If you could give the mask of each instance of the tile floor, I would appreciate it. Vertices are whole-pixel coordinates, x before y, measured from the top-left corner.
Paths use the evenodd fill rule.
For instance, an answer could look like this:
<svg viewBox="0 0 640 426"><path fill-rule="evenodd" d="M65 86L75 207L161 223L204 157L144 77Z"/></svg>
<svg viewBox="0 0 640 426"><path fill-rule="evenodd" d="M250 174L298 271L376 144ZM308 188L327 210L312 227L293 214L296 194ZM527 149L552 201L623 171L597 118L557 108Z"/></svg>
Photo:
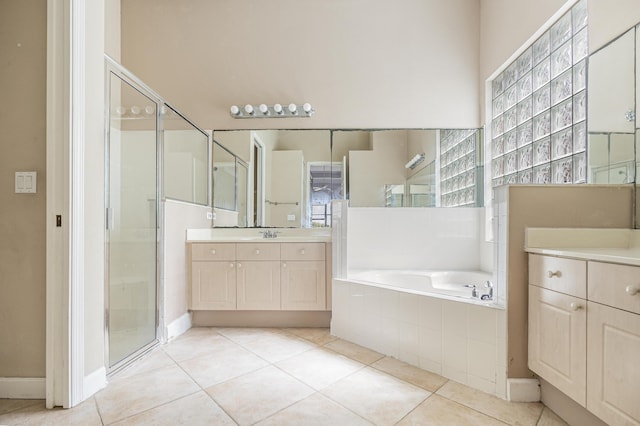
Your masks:
<svg viewBox="0 0 640 426"><path fill-rule="evenodd" d="M510 403L332 336L327 329L300 328L274 329L230 328L194 328L168 344L160 346L133 365L111 378L108 387L73 409L46 410L42 400L0 400L0 425L44 424L57 425L179 425L251 425L525 425L551 426L566 424L540 403Z"/></svg>

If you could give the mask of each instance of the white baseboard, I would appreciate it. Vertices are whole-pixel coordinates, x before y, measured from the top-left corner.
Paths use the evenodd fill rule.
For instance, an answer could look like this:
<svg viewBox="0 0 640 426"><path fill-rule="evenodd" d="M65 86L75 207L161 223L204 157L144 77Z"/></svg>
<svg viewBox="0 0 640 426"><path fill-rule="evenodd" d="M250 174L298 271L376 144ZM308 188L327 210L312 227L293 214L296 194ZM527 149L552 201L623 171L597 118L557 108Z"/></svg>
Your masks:
<svg viewBox="0 0 640 426"><path fill-rule="evenodd" d="M107 386L106 367L101 367L96 370L88 375L84 377L83 388L83 401L89 398L97 392Z"/></svg>
<svg viewBox="0 0 640 426"><path fill-rule="evenodd" d="M0 377L0 398L19 399L45 399L46 393L46 385L45 378L24 378Z"/></svg>
<svg viewBox="0 0 640 426"><path fill-rule="evenodd" d="M167 342L179 336L184 333L192 327L192 322L191 315L188 311L180 317L169 324L166 329L166 334Z"/></svg>
<svg viewBox="0 0 640 426"><path fill-rule="evenodd" d="M509 378L507 381L507 400L511 402L540 402L540 382L536 379L530 378Z"/></svg>

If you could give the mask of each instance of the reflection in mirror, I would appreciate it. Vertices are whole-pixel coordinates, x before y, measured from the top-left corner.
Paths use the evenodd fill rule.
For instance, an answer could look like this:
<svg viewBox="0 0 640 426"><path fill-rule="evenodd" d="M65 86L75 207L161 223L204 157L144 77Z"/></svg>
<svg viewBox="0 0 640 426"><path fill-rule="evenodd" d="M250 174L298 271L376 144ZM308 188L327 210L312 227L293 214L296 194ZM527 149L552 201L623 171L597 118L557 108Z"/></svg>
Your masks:
<svg viewBox="0 0 640 426"><path fill-rule="evenodd" d="M408 179L406 189L407 197L405 206L409 207L436 207L436 187L435 164L435 160L424 167Z"/></svg>
<svg viewBox="0 0 640 426"><path fill-rule="evenodd" d="M214 140L212 157L213 167L213 191L215 195L213 202L216 219L221 226L245 227L247 222L247 165L234 154L215 141Z"/></svg>

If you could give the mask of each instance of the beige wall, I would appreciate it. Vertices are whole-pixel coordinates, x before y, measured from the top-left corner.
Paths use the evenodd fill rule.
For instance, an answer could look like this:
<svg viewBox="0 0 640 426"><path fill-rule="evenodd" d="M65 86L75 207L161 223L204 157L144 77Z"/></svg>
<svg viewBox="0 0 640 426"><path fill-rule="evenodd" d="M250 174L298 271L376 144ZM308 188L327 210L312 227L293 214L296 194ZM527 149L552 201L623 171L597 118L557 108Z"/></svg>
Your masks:
<svg viewBox="0 0 640 426"><path fill-rule="evenodd" d="M122 0L122 56L124 65L173 103L202 127L216 129L243 128L332 128L477 127L479 123L478 72L479 0L405 0L401 6L387 0L352 1L336 0L315 1L277 0L268 1L194 0L179 2L168 0ZM236 120L229 116L229 108L232 104L261 103L311 102L317 112L311 119Z"/></svg>
<svg viewBox="0 0 640 426"><path fill-rule="evenodd" d="M105 21L105 53L112 57L115 61L120 62L121 60L121 0L104 0L105 10L104 23Z"/></svg>
<svg viewBox="0 0 640 426"><path fill-rule="evenodd" d="M0 377L45 377L45 283L46 261L45 253L46 153L46 51L47 5L46 0L0 1L0 59L0 91L3 95L0 111ZM14 175L15 171L37 171L37 194L14 194Z"/></svg>

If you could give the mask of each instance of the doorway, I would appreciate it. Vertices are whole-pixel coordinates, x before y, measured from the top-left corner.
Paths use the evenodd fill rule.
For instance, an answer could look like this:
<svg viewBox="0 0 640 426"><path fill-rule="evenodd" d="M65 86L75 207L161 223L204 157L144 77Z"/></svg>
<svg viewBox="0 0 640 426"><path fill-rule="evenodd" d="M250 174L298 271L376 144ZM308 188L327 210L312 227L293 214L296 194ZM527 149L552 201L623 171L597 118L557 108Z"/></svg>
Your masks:
<svg viewBox="0 0 640 426"><path fill-rule="evenodd" d="M255 133L251 133L251 152L250 157L251 171L251 221L253 226L260 227L264 226L265 222L264 212L265 200L265 181L264 177L265 163L265 146Z"/></svg>

